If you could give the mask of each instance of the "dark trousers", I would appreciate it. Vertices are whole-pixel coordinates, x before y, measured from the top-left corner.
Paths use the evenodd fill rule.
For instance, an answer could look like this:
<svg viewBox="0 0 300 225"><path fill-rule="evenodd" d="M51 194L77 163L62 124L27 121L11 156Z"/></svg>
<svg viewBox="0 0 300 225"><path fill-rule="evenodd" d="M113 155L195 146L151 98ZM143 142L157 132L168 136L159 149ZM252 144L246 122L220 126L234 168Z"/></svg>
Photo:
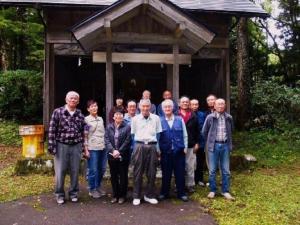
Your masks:
<svg viewBox="0 0 300 225"><path fill-rule="evenodd" d="M133 198L141 199L141 194L143 182L143 175L145 172L147 179L147 183L146 187L145 194L148 198L154 198L156 197L155 190L155 185L156 171L158 163L158 159L156 149L156 145L154 144L148 145L137 143L136 143L134 147L134 150L132 154L132 163L134 167L133 170L133 178L134 182L133 193Z"/></svg>
<svg viewBox="0 0 300 225"><path fill-rule="evenodd" d="M165 197L169 197L170 187L172 175L173 171L174 171L176 187L177 189L177 197L179 198L186 195L184 191L185 183L185 156L184 152L178 152L176 153L163 153L162 152L161 157L162 181L161 194L165 196Z"/></svg>
<svg viewBox="0 0 300 225"><path fill-rule="evenodd" d="M206 159L205 156L205 152L204 148L201 148L197 151L196 156L196 164L195 177L194 175L195 180L195 184L196 184L200 181L203 182L204 180L204 171Z"/></svg>
<svg viewBox="0 0 300 225"><path fill-rule="evenodd" d="M115 160L111 160L111 158L108 162L110 168L110 172L111 178L110 178L112 186L113 192L113 197L116 198L126 198L128 185L128 167L129 163L128 160L125 160L121 161L117 159Z"/></svg>

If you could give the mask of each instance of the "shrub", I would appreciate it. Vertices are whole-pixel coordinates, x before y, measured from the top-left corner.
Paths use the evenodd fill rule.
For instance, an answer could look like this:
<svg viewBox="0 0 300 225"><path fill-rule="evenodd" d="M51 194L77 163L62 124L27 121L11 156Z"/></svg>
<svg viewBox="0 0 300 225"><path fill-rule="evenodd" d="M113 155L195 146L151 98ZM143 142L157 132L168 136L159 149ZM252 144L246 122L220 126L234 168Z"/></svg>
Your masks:
<svg viewBox="0 0 300 225"><path fill-rule="evenodd" d="M6 119L12 119L20 121L35 122L40 122L42 119L42 92L43 78L40 72L21 70L14 71L7 71L0 74L0 117Z"/></svg>

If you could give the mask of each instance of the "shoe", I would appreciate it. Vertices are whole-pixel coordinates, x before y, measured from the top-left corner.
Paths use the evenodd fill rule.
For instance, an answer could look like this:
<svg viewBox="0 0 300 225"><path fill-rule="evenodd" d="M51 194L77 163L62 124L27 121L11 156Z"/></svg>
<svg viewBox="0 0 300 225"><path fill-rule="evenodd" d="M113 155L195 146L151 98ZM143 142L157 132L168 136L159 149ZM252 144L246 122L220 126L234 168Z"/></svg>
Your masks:
<svg viewBox="0 0 300 225"><path fill-rule="evenodd" d="M212 199L215 197L215 192L209 192L209 195L208 193L207 198Z"/></svg>
<svg viewBox="0 0 300 225"><path fill-rule="evenodd" d="M140 205L140 199L133 199L133 205L136 206Z"/></svg>
<svg viewBox="0 0 300 225"><path fill-rule="evenodd" d="M233 201L236 199L229 193L227 192L221 194L223 195L225 199Z"/></svg>
<svg viewBox="0 0 300 225"><path fill-rule="evenodd" d="M100 194L101 197L106 195L107 194L103 189L99 188L97 188L97 190Z"/></svg>
<svg viewBox="0 0 300 225"><path fill-rule="evenodd" d="M122 204L127 200L124 198L119 198L118 203L118 204Z"/></svg>
<svg viewBox="0 0 300 225"><path fill-rule="evenodd" d="M188 202L189 200L187 196L182 196L178 198L184 202Z"/></svg>
<svg viewBox="0 0 300 225"><path fill-rule="evenodd" d="M190 193L194 193L195 191L194 187L190 186L188 188L187 186L187 191Z"/></svg>
<svg viewBox="0 0 300 225"><path fill-rule="evenodd" d="M205 187L205 183L200 181L198 183L199 186L204 187Z"/></svg>
<svg viewBox="0 0 300 225"><path fill-rule="evenodd" d="M78 202L78 197L71 197L71 202L76 203Z"/></svg>
<svg viewBox="0 0 300 225"><path fill-rule="evenodd" d="M110 202L113 204L119 201L118 200L117 198L116 198L112 198Z"/></svg>
<svg viewBox="0 0 300 225"><path fill-rule="evenodd" d="M56 200L58 205L61 205L65 203L65 202L64 198L60 197L59 196Z"/></svg>
<svg viewBox="0 0 300 225"><path fill-rule="evenodd" d="M93 190L89 192L89 196L91 196L93 198L97 199L101 197L101 195L97 190Z"/></svg>
<svg viewBox="0 0 300 225"><path fill-rule="evenodd" d="M145 196L144 195L144 200L149 203L152 204L158 204L158 203L157 199L153 198L149 198Z"/></svg>
<svg viewBox="0 0 300 225"><path fill-rule="evenodd" d="M158 200L161 201L165 200L167 197L165 195L161 194L160 196L159 194Z"/></svg>

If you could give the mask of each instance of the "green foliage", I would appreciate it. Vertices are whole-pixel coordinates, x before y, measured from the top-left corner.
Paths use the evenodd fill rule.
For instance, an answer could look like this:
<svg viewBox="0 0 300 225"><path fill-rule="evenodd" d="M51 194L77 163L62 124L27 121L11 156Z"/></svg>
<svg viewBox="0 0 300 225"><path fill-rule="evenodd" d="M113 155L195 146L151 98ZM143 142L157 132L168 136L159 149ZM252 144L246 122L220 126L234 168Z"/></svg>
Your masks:
<svg viewBox="0 0 300 225"><path fill-rule="evenodd" d="M14 119L19 121L36 122L41 121L42 117L42 84L43 78L41 74L33 71L26 71L18 70L16 71L8 71L0 74L0 117L6 119Z"/></svg>
<svg viewBox="0 0 300 225"><path fill-rule="evenodd" d="M0 52L2 53L3 59L7 65L8 68L1 68L1 62L0 65L0 70L7 69L12 70L21 69L42 70L43 66L44 54L44 27L38 13L36 9L29 8L15 7L9 8L0 8Z"/></svg>
<svg viewBox="0 0 300 225"><path fill-rule="evenodd" d="M11 146L20 146L21 144L21 138L19 135L19 129L18 131L19 124L15 123L17 122L9 121L0 121L0 145Z"/></svg>

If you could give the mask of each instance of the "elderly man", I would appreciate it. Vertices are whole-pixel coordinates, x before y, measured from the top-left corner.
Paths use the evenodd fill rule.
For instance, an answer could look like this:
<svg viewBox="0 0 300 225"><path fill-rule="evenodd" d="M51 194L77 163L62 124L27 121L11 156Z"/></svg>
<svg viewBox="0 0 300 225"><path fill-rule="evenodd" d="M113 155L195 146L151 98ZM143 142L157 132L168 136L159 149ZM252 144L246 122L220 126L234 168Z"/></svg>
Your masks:
<svg viewBox="0 0 300 225"><path fill-rule="evenodd" d="M144 90L142 94L142 99L146 99L150 100L151 98L151 92L148 90ZM150 111L150 113L155 114L156 114L156 106L153 104L151 104ZM137 108L138 113L142 112L140 110L139 104L138 106L138 110Z"/></svg>
<svg viewBox="0 0 300 225"><path fill-rule="evenodd" d="M134 145L134 149L132 154L133 174L134 178L133 199L133 205L138 205L140 204L143 175L145 173L148 179L147 186L144 197L144 200L152 204L157 204L158 202L155 196L155 187L156 169L158 162L158 147L157 149L158 134L161 133L162 129L160 120L158 116L151 113L150 112L151 103L149 99L142 99L139 104L140 109L141 113L132 119L131 128L131 133L133 136L135 144Z"/></svg>
<svg viewBox="0 0 300 225"><path fill-rule="evenodd" d="M207 197L210 198L214 198L217 190L216 181L216 174L219 164L221 169L222 177L222 194L226 199L230 200L234 200L234 199L229 192L230 184L230 171L229 167L230 163L230 152L232 149L232 141L233 121L232 116L225 112L226 103L224 99L217 99L215 102L215 112L207 116L207 117L202 130L202 133L205 139L208 150L209 170L209 183L210 191Z"/></svg>
<svg viewBox="0 0 300 225"><path fill-rule="evenodd" d="M185 123L188 135L188 147L186 153L186 181L185 179L187 189L190 193L194 192L195 181L194 180L194 172L196 168L196 152L198 151L199 147L199 138L200 140L199 126L197 116L194 112L191 111L190 106L190 102L189 98L184 96L185 97L181 97L179 104L180 107L179 114L183 119Z"/></svg>
<svg viewBox="0 0 300 225"><path fill-rule="evenodd" d="M202 129L206 116L207 115L203 112L199 110L199 102L197 99L193 99L190 101L190 105L192 110L197 116L199 127L199 131L200 135L199 144L200 147L196 154L196 166L195 175L194 180L195 178L195 184L197 184L202 187L204 187L205 186L203 176L204 178L204 173L205 155L205 151L204 149L205 145L205 141L201 133Z"/></svg>
<svg viewBox="0 0 300 225"><path fill-rule="evenodd" d="M133 100L129 100L127 103L127 112L124 117L124 121L129 125L131 125L132 118L136 115L136 109L137 111L136 102Z"/></svg>
<svg viewBox="0 0 300 225"><path fill-rule="evenodd" d="M162 126L162 132L159 138L159 145L161 153L162 184L161 191L159 198L161 201L169 197L170 187L171 180L173 171L174 171L176 185L177 191L177 197L185 202L188 201L188 197L186 195L184 191L185 183L185 153L184 149L187 149L188 145L188 138L186 129L185 124L182 118L173 114L173 109L174 105L172 100L168 99L162 102L162 108L164 113L164 117L160 117Z"/></svg>
<svg viewBox="0 0 300 225"><path fill-rule="evenodd" d="M88 129L86 125L84 116L79 109L76 108L79 102L79 94L73 91L69 91L66 96L66 105L59 108L55 109L52 115L49 128L49 138L48 149L49 153L54 155L55 175L56 188L55 189L56 199L58 204L63 204L65 201L65 196L64 185L65 177L68 167L70 170L70 182L69 197L72 202L78 202L78 193L79 189L78 180L79 171L81 156L83 149L84 134Z"/></svg>
<svg viewBox="0 0 300 225"><path fill-rule="evenodd" d="M172 100L173 104L173 114L176 115L177 115L178 111L178 105L172 98L172 93L168 90L167 90L163 92L163 99L165 100L169 99ZM159 117L164 116L164 113L162 108L162 104L159 104L157 108L157 113Z"/></svg>
<svg viewBox="0 0 300 225"><path fill-rule="evenodd" d="M215 95L211 94L209 94L206 99L208 110L207 108L206 115L210 115L209 114L214 112L215 110L214 108L215 102L217 98Z"/></svg>

